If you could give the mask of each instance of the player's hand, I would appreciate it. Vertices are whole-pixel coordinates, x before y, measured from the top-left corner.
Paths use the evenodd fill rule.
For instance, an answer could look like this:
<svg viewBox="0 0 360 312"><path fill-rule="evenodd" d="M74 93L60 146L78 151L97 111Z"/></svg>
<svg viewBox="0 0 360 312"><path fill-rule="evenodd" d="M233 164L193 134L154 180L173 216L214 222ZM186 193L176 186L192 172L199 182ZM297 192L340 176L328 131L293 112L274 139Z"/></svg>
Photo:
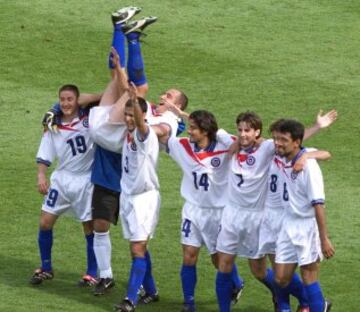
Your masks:
<svg viewBox="0 0 360 312"><path fill-rule="evenodd" d="M319 128L324 128L328 127L333 123L336 121L338 113L336 113L338 112L334 109L325 114L324 115L322 110L320 110L317 116L316 123Z"/></svg>
<svg viewBox="0 0 360 312"><path fill-rule="evenodd" d="M40 194L46 195L48 192L49 185L45 175L41 174L39 174L38 177L38 190Z"/></svg>
<svg viewBox="0 0 360 312"><path fill-rule="evenodd" d="M240 152L240 148L241 148L239 140L234 141L229 148L229 153L231 156L239 153Z"/></svg>
<svg viewBox="0 0 360 312"><path fill-rule="evenodd" d="M49 130L50 132L57 133L58 131L58 127L56 123L56 111L52 109L51 109L47 112L46 112L43 118L42 123L44 130Z"/></svg>
<svg viewBox="0 0 360 312"><path fill-rule="evenodd" d="M321 244L322 252L326 259L328 259L334 256L335 252L335 250L329 238L327 237L321 240Z"/></svg>
<svg viewBox="0 0 360 312"><path fill-rule="evenodd" d="M297 173L298 172L302 171L304 168L306 164L307 157L306 153L305 153L301 155L294 164L293 167L293 171Z"/></svg>

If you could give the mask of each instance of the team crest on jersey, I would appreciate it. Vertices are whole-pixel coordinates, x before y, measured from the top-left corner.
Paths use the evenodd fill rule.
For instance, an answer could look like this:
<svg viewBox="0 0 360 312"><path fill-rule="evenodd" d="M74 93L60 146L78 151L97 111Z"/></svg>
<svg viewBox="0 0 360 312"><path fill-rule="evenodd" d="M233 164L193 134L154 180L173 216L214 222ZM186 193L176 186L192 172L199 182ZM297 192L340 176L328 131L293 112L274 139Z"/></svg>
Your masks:
<svg viewBox="0 0 360 312"><path fill-rule="evenodd" d="M89 126L88 118L84 118L82 122L84 127L86 128L90 127Z"/></svg>
<svg viewBox="0 0 360 312"><path fill-rule="evenodd" d="M130 147L132 151L136 151L137 149L136 143L133 141L132 143L131 141Z"/></svg>
<svg viewBox="0 0 360 312"><path fill-rule="evenodd" d="M251 166L255 164L256 160L254 156L250 155L249 155L246 160L247 165Z"/></svg>
<svg viewBox="0 0 360 312"><path fill-rule="evenodd" d="M211 165L214 167L219 167L221 163L220 158L216 157L215 157L211 159Z"/></svg>
<svg viewBox="0 0 360 312"><path fill-rule="evenodd" d="M298 174L298 172L293 171L292 170L291 175L292 180L295 180L297 178Z"/></svg>

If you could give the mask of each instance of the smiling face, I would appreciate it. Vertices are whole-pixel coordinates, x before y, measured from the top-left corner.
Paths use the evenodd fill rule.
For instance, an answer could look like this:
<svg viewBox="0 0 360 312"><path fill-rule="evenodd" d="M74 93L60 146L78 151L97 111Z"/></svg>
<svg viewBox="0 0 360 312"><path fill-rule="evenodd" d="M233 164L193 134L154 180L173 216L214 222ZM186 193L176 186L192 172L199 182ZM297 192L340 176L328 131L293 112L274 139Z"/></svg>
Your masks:
<svg viewBox="0 0 360 312"><path fill-rule="evenodd" d="M293 158L298 152L300 148L301 144L301 140L297 139L293 140L290 133L288 132L284 132L284 133L276 131L273 131L272 134L275 146L275 151L278 155L286 158L289 160Z"/></svg>
<svg viewBox="0 0 360 312"><path fill-rule="evenodd" d="M189 118L188 126L188 130L187 132L191 143L195 143L200 145L204 145L202 143L206 141L207 143L208 141L208 136L207 132L200 129L198 125L196 124L194 120L190 119Z"/></svg>
<svg viewBox="0 0 360 312"><path fill-rule="evenodd" d="M128 131L132 132L133 130L134 132L136 125L135 127L134 112L134 108L132 107L127 107L129 106L125 107L125 120Z"/></svg>
<svg viewBox="0 0 360 312"><path fill-rule="evenodd" d="M237 127L238 135L238 139L242 148L246 148L254 145L255 144L257 139L260 135L261 130L252 128L247 122L243 121L239 122L239 123Z"/></svg>
<svg viewBox="0 0 360 312"><path fill-rule="evenodd" d="M167 105L166 107L166 102L168 102L174 105L177 105L177 100L181 93L178 90L174 89L169 89L160 95L160 99L159 104L156 110L158 114L159 113L163 113L168 110Z"/></svg>
<svg viewBox="0 0 360 312"><path fill-rule="evenodd" d="M68 90L64 90L60 92L59 97L60 107L64 117L63 119L67 120L71 120L77 116L78 114L79 109L78 98L74 91Z"/></svg>

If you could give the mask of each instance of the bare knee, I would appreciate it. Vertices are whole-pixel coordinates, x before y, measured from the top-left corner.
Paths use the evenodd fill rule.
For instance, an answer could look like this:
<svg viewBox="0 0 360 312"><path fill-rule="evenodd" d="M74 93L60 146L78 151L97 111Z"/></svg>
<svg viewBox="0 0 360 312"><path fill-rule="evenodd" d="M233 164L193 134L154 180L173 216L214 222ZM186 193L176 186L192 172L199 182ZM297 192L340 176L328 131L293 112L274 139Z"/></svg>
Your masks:
<svg viewBox="0 0 360 312"><path fill-rule="evenodd" d="M267 272L266 263L266 257L259 259L249 259L249 265L252 275L257 279L261 281L265 279L266 277Z"/></svg>
<svg viewBox="0 0 360 312"><path fill-rule="evenodd" d="M308 285L318 281L319 277L319 263L315 262L317 263L314 263L303 266L300 267L301 275L303 281L305 285Z"/></svg>
<svg viewBox="0 0 360 312"><path fill-rule="evenodd" d="M147 243L146 241L142 241L140 242L131 242L130 244L131 254L133 258L137 257L142 258L144 259L147 248Z"/></svg>
<svg viewBox="0 0 360 312"><path fill-rule="evenodd" d="M232 271L235 259L235 255L233 255L222 253L219 252L217 256L218 270L221 272L225 273L229 273Z"/></svg>
<svg viewBox="0 0 360 312"><path fill-rule="evenodd" d="M199 249L199 248L191 246L183 245L183 264L189 266L191 266L196 265L198 257Z"/></svg>
<svg viewBox="0 0 360 312"><path fill-rule="evenodd" d="M51 214L44 212L42 212L40 217L40 221L39 225L40 229L44 231L51 230L53 227L58 217L59 216Z"/></svg>
<svg viewBox="0 0 360 312"><path fill-rule="evenodd" d="M100 233L104 233L109 231L110 227L110 222L104 219L95 219L93 222L94 231Z"/></svg>
<svg viewBox="0 0 360 312"><path fill-rule="evenodd" d="M88 222L84 222L82 223L83 227L83 230L85 235L89 235L93 233L93 221L86 221Z"/></svg>

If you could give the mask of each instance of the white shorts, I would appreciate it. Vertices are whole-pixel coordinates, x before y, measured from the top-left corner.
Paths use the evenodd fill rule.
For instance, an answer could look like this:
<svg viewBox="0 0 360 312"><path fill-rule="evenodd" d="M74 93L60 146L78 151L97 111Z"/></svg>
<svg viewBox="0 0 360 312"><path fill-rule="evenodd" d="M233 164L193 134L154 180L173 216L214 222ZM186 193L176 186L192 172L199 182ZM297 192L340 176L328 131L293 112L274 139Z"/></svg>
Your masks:
<svg viewBox="0 0 360 312"><path fill-rule="evenodd" d="M206 246L210 254L216 253L216 247L217 237L219 232L219 228L223 209L217 209L200 207L186 202L183 207L182 212L181 237L181 242L182 244L196 247L200 248L204 244Z"/></svg>
<svg viewBox="0 0 360 312"><path fill-rule="evenodd" d="M300 266L310 264L322 259L323 257L321 250L318 228L315 218L295 218L286 216L283 220L282 226L276 244L276 252L275 263L296 263Z"/></svg>
<svg viewBox="0 0 360 312"><path fill-rule="evenodd" d="M122 146L127 132L127 128L125 123L115 123L109 122L109 114L112 109L113 105L108 106L100 106L94 107L90 110L89 117L89 129L90 135L94 142L103 148L110 151L118 153L122 153Z"/></svg>
<svg viewBox="0 0 360 312"><path fill-rule="evenodd" d="M258 253L259 239L260 226L263 218L264 212L263 210L245 210L228 204L224 209L221 221L221 225L216 248L219 252L236 255L250 259L257 259L263 256Z"/></svg>
<svg viewBox="0 0 360 312"><path fill-rule="evenodd" d="M264 216L262 223L260 227L259 242L259 253L264 255L269 254L275 254L276 247L276 243L281 227L284 213L284 209L269 209L265 208Z"/></svg>
<svg viewBox="0 0 360 312"><path fill-rule="evenodd" d="M44 198L42 209L44 211L58 216L66 212L75 217L78 221L85 222L92 219L91 203L93 190L93 185L90 180L91 174L90 172L86 174L80 175L62 171L54 171L51 176L50 181L50 187L48 193Z"/></svg>
<svg viewBox="0 0 360 312"><path fill-rule="evenodd" d="M160 194L158 190L152 190L147 192L135 195L127 195L122 193L120 197L120 216L124 238L133 241L145 241L152 238L159 219L160 201Z"/></svg>

